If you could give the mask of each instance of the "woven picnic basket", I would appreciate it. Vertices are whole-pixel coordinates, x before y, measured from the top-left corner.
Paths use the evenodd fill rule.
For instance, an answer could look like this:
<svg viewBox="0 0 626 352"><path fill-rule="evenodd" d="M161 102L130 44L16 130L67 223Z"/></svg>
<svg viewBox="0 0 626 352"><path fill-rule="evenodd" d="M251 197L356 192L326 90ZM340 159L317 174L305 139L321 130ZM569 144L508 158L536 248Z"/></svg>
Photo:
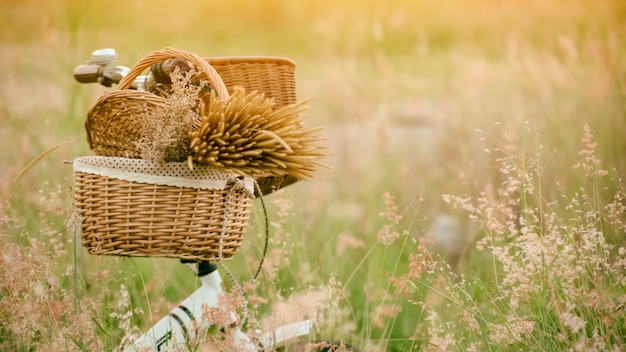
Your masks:
<svg viewBox="0 0 626 352"><path fill-rule="evenodd" d="M201 74L199 78L208 80L212 89L217 91L218 96L225 98L236 87L242 87L247 91L256 91L263 92L265 96L274 100L276 108L296 103L295 63L287 58L262 56L202 58L195 54L180 49L166 48L150 54L135 64L114 91L104 92L89 109L85 125L89 147L97 155L133 158L143 158L139 143L143 136L145 119L153 118L153 111L167 103L167 98L148 92L129 89L135 79L152 65L170 58L182 58L191 63ZM262 194L267 194L299 181L291 175L278 176L274 175L260 176L255 177Z"/></svg>
<svg viewBox="0 0 626 352"><path fill-rule="evenodd" d="M86 126L89 145L96 156L77 158L74 162L76 181L76 208L81 221L83 244L91 254L107 255L180 258L190 260L229 260L239 249L246 231L256 182L265 194L296 180L283 177L252 178L223 172L204 165L196 165L191 171L183 161L157 163L143 159L137 143L141 137L142 123L151 118L155 108L167 102L166 98L147 92L142 92L128 89L135 78L154 63L170 58L182 58L190 62L223 100L229 97L229 88L242 84L246 89L262 90L279 104L289 104L295 101L295 86L293 82L293 63L285 59L259 58L203 59L196 55L185 51L167 48L150 54L136 64L118 86L117 90L104 93L89 110Z"/></svg>
<svg viewBox="0 0 626 352"><path fill-rule="evenodd" d="M105 255L177 258L191 260L231 259L241 246L248 224L254 180L224 173L201 164L190 170L185 163L176 162L159 164L145 160L118 157L90 156L74 159L74 168L76 179L75 207L81 220L82 242L90 254Z"/></svg>

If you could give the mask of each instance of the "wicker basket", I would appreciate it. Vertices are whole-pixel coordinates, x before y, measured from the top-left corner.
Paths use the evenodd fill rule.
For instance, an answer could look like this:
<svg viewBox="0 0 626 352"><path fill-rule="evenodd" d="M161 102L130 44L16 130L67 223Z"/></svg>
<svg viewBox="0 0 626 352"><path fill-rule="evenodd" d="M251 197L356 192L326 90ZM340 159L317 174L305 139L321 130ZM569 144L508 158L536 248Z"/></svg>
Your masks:
<svg viewBox="0 0 626 352"><path fill-rule="evenodd" d="M267 97L274 99L277 107L296 103L295 64L289 59L273 57L231 57L205 59L186 51L168 48L159 51L155 51L136 63L114 91L106 92L90 107L85 125L90 149L97 155L133 158L143 158L138 142L142 139L142 127L146 120L153 117L151 113L160 105L168 103L165 98L152 93L133 90L129 89L134 79L155 63L171 58L182 58L188 61L210 81L211 87L217 91L219 96L227 98L230 90L239 85L247 90L264 92ZM257 178L262 193L267 194L298 181L295 177L287 175L280 177L270 176Z"/></svg>
<svg viewBox="0 0 626 352"><path fill-rule="evenodd" d="M254 180L231 175L200 165L190 171L184 163L156 164L145 160L114 157L93 156L75 159L76 190L75 203L81 221L83 244L90 254L147 257L165 257L192 260L230 259L240 248L247 228L251 206Z"/></svg>

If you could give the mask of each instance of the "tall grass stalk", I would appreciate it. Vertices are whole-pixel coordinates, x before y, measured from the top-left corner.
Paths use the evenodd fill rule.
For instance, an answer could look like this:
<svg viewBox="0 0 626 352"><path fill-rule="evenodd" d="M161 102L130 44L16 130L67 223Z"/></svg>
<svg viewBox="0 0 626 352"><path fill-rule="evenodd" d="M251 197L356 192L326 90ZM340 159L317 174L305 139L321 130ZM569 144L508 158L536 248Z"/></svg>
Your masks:
<svg viewBox="0 0 626 352"><path fill-rule="evenodd" d="M464 294L480 283L472 275L459 277L442 269L440 262L433 259L420 264L433 268L413 281L444 300L436 304L429 303L428 298L421 301L422 306L429 311L427 320L429 349L464 349L479 350L494 349L553 350L619 350L624 348L626 323L620 311L626 299L624 262L626 251L622 246L610 243L602 231L607 224L615 225L615 219L625 217L625 213L616 214L608 196L602 192L608 173L600 168L600 161L593 152L595 145L587 125L582 138L583 148L580 154L584 159L574 166L584 171L589 184L580 188L574 196L564 195L558 199L547 199L539 193L541 178L538 172L541 168L526 168L525 155L515 155L502 159L501 171L506 178L492 198L485 194L476 199L460 196L445 196L446 201L456 207L462 208L478 223L483 234L476 244L479 251L485 251L495 260L496 268L493 272L495 287L478 286L485 289L481 297ZM539 165L544 161L530 159L531 165ZM622 199L618 191L617 199Z"/></svg>

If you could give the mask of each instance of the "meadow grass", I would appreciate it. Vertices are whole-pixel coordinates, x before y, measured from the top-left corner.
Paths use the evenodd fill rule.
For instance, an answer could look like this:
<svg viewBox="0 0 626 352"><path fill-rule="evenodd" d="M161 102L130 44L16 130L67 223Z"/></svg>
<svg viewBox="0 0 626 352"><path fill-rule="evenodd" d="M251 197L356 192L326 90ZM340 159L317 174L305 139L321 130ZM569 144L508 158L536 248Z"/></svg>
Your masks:
<svg viewBox="0 0 626 352"><path fill-rule="evenodd" d="M320 336L354 342L365 350L407 351L412 350L621 350L625 349L626 259L626 204L624 186L626 136L626 7L620 1L504 1L454 0L437 4L427 1L245 1L170 3L159 1L7 1L1 2L0 131L0 198L0 347L5 351L64 350L111 350L162 317L199 284L176 260L95 257L85 254L72 221L72 170L62 161L89 154L83 129L86 110L104 88L78 85L71 76L72 67L85 61L94 48L116 47L122 63L130 65L151 51L172 45L204 56L277 55L295 59L299 98L313 97L308 125L325 124L334 169L320 171L313 182L301 182L265 199L271 224L270 249L258 284L249 289L250 310L249 327L263 327L308 316L320 322ZM244 247L228 265L240 282L249 282L258 264L263 241L262 215L258 199ZM57 145L23 174L26 165Z"/></svg>

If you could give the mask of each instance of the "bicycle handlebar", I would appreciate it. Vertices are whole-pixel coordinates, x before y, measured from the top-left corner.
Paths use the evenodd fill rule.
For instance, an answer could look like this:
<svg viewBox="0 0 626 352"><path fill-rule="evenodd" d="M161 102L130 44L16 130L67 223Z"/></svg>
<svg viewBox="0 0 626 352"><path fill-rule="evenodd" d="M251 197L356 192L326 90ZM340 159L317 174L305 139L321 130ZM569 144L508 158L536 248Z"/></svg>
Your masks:
<svg viewBox="0 0 626 352"><path fill-rule="evenodd" d="M103 74L103 67L99 65L88 65L80 65L75 68L73 73L76 80L81 83L98 83L99 79Z"/></svg>
<svg viewBox="0 0 626 352"><path fill-rule="evenodd" d="M130 69L124 66L116 66L115 62L118 56L114 49L108 48L94 51L90 59L84 64L77 66L74 70L73 74L76 80L81 83L99 83L104 86L110 87L114 84L118 84L128 73ZM131 86L132 89L145 90L153 83L170 84L172 83L170 75L177 69L182 73L188 72L192 68L187 61L181 58L172 58L152 65L148 74L137 77Z"/></svg>

